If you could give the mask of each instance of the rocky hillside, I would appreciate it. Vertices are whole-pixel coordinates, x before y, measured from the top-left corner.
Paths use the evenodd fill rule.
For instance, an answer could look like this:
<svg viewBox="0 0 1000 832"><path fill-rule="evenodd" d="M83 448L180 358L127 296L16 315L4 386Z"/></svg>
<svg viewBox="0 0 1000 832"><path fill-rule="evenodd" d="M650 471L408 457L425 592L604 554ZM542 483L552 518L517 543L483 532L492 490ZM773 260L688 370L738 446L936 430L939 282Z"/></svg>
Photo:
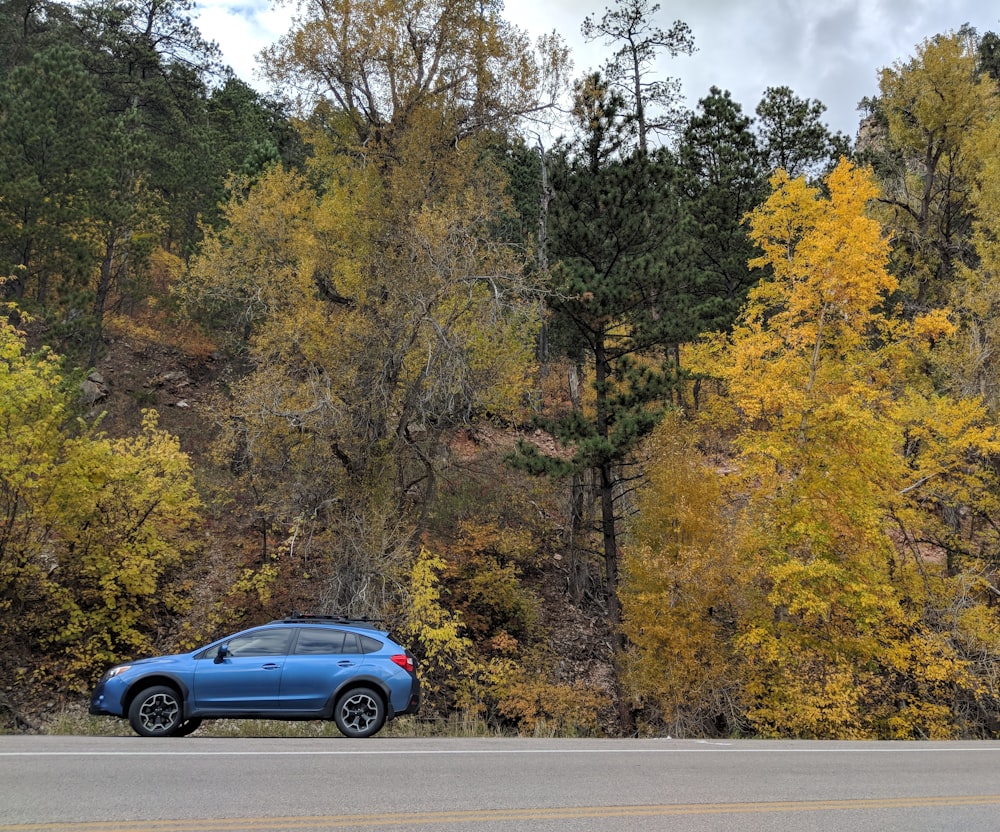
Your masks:
<svg viewBox="0 0 1000 832"><path fill-rule="evenodd" d="M613 731L611 643L599 598L600 567L586 552L567 548L565 495L546 481L533 480L532 517L466 517L468 525L452 526L446 511L432 515L422 539L425 544L455 551L443 576L446 607L453 600L453 613L471 618L465 634L473 640L473 653L483 661L530 654L526 677L540 692L557 698L584 691L603 729ZM232 589L236 578L246 570L260 567L260 537L249 502L225 464L213 454L220 400L241 371L239 364L207 344L173 339L162 330L120 322L108 329L105 353L80 387L88 418L100 420L101 429L110 436L128 436L138 431L144 409L153 408L159 413L161 426L177 437L196 470L204 505L203 540L187 574L191 602L189 614L162 628L155 647L162 652L178 650L238 626L250 625L285 612L285 600L301 609L310 608L308 579L291 577L291 585L273 592L269 603L252 602ZM460 490L476 483L481 493L499 488L503 478L515 476L502 462L520 434L515 428L483 425L459 431L453 438L444 482L461 482ZM82 711L85 701L52 685L45 692L9 689L5 706L10 729L44 729L54 715L66 709ZM500 528L517 533L521 521L538 545L518 562L497 563L488 553L462 554L464 531ZM515 601L530 606L530 614L516 625L496 619L503 614L482 599L483 587L474 590L462 584L476 582L477 557L483 559L487 595L494 568L501 580L516 572ZM435 701L432 693L426 711L427 720L448 720L447 701ZM499 719L507 728L518 729L520 716L513 709L504 717L491 712L494 702L478 715ZM513 653L493 648L515 631L517 647ZM531 430L528 438L553 450L552 439ZM532 722L545 719L544 708L532 707ZM504 502L493 492L483 503ZM237 603L243 605L235 616L225 613ZM507 584L495 587L497 593L511 591Z"/></svg>

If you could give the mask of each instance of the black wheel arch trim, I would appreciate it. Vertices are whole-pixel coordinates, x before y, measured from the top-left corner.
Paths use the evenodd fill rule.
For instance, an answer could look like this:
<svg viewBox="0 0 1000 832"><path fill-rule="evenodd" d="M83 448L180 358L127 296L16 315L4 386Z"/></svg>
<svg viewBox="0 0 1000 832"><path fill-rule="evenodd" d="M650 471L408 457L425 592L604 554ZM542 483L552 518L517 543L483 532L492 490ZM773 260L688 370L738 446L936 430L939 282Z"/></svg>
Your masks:
<svg viewBox="0 0 1000 832"><path fill-rule="evenodd" d="M184 682L173 674L162 672L154 672L133 681L124 691L120 702L123 712L127 715L129 707L136 696L144 689L158 685L166 685L177 689L181 696L182 702L182 714L185 719L189 718L190 703L189 688Z"/></svg>
<svg viewBox="0 0 1000 832"><path fill-rule="evenodd" d="M344 692L357 688L370 687L374 688L381 694L386 713L386 721L390 720L395 716L391 698L391 691L383 680L375 676L365 675L359 675L346 680L336 688L329 698L324 709L325 718L332 718L338 700Z"/></svg>

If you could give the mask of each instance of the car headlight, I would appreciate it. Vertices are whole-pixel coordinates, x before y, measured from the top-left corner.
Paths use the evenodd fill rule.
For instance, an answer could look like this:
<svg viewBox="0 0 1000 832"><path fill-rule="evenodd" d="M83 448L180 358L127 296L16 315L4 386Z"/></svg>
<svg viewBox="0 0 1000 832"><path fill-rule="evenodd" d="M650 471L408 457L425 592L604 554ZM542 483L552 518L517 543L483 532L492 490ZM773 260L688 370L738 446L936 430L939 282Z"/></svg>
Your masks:
<svg viewBox="0 0 1000 832"><path fill-rule="evenodd" d="M131 669L132 665L121 665L112 668L106 672L106 679L110 679L122 673Z"/></svg>

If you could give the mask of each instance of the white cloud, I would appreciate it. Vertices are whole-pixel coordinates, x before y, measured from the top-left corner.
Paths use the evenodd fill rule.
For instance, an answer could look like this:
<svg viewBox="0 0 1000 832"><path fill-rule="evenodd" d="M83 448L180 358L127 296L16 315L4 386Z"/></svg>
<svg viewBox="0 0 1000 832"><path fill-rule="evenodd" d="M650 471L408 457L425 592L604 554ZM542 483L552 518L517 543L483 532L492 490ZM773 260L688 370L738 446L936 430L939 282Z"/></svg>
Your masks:
<svg viewBox="0 0 1000 832"><path fill-rule="evenodd" d="M707 95L713 85L728 91L750 116L768 86L789 86L798 97L821 100L827 107L826 118L832 128L854 136L858 122L857 103L864 97L877 95L879 69L910 58L921 41L936 34L956 30L967 21L981 32L1000 30L1000 15L979 0L800 0L662 0L656 23L666 30L676 18L685 21L693 31L697 53L661 61L662 74L680 78L689 107ZM586 14L600 16L612 0L593 0L582 3L565 0L505 0L507 19L535 34L552 28L550 21L559 21L559 30L577 55L584 53L588 60L576 59L577 71L600 64L608 50L595 54L596 45L584 45L578 28Z"/></svg>
<svg viewBox="0 0 1000 832"><path fill-rule="evenodd" d="M879 69L911 58L917 45L926 38L970 23L981 32L1000 30L998 12L985 10L982 0L826 0L822 4L804 0L662 0L656 24L667 30L676 18L690 24L698 52L661 61L660 72L680 79L689 107L707 95L713 85L728 91L750 116L768 86L788 86L801 98L818 99L826 105L829 126L853 136L858 125L857 102L878 92ZM204 36L219 43L228 64L247 82L261 85L255 56L290 29L293 5L272 5L268 0L201 0L196 21ZM505 0L505 17L535 37L556 29L571 47L577 76L600 65L611 49L599 43L585 43L579 29L586 15L600 17L611 0Z"/></svg>
<svg viewBox="0 0 1000 832"><path fill-rule="evenodd" d="M261 51L276 42L278 38L287 32L291 24L291 10L289 6L273 4L270 0L202 0L196 6L194 20L205 39L216 42L222 51L224 61L241 78L248 83L260 87L263 83L258 71L257 57Z"/></svg>

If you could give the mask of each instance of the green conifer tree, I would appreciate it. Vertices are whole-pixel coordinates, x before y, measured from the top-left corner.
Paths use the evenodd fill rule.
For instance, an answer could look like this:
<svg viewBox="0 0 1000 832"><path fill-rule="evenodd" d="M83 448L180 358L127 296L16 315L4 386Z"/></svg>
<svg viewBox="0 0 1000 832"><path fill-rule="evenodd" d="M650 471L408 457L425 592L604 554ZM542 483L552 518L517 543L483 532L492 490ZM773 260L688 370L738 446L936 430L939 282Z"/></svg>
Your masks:
<svg viewBox="0 0 1000 832"><path fill-rule="evenodd" d="M601 546L604 558L607 613L618 656L623 645L618 595L620 543L624 473L641 441L658 422L677 371L669 347L690 337L687 309L676 309L671 288L670 249L677 224L675 201L671 197L673 167L660 153L622 152L627 143L618 118L622 100L608 90L600 76L594 74L577 86L576 115L582 129L579 143L563 151L552 166L553 197L549 218L553 267L550 305L563 342L593 374L593 409L578 408L540 420L573 453L568 457L547 456L529 443L521 443L513 462L532 472L563 476L589 469L598 485ZM626 703L620 703L621 729L630 732L632 721Z"/></svg>

